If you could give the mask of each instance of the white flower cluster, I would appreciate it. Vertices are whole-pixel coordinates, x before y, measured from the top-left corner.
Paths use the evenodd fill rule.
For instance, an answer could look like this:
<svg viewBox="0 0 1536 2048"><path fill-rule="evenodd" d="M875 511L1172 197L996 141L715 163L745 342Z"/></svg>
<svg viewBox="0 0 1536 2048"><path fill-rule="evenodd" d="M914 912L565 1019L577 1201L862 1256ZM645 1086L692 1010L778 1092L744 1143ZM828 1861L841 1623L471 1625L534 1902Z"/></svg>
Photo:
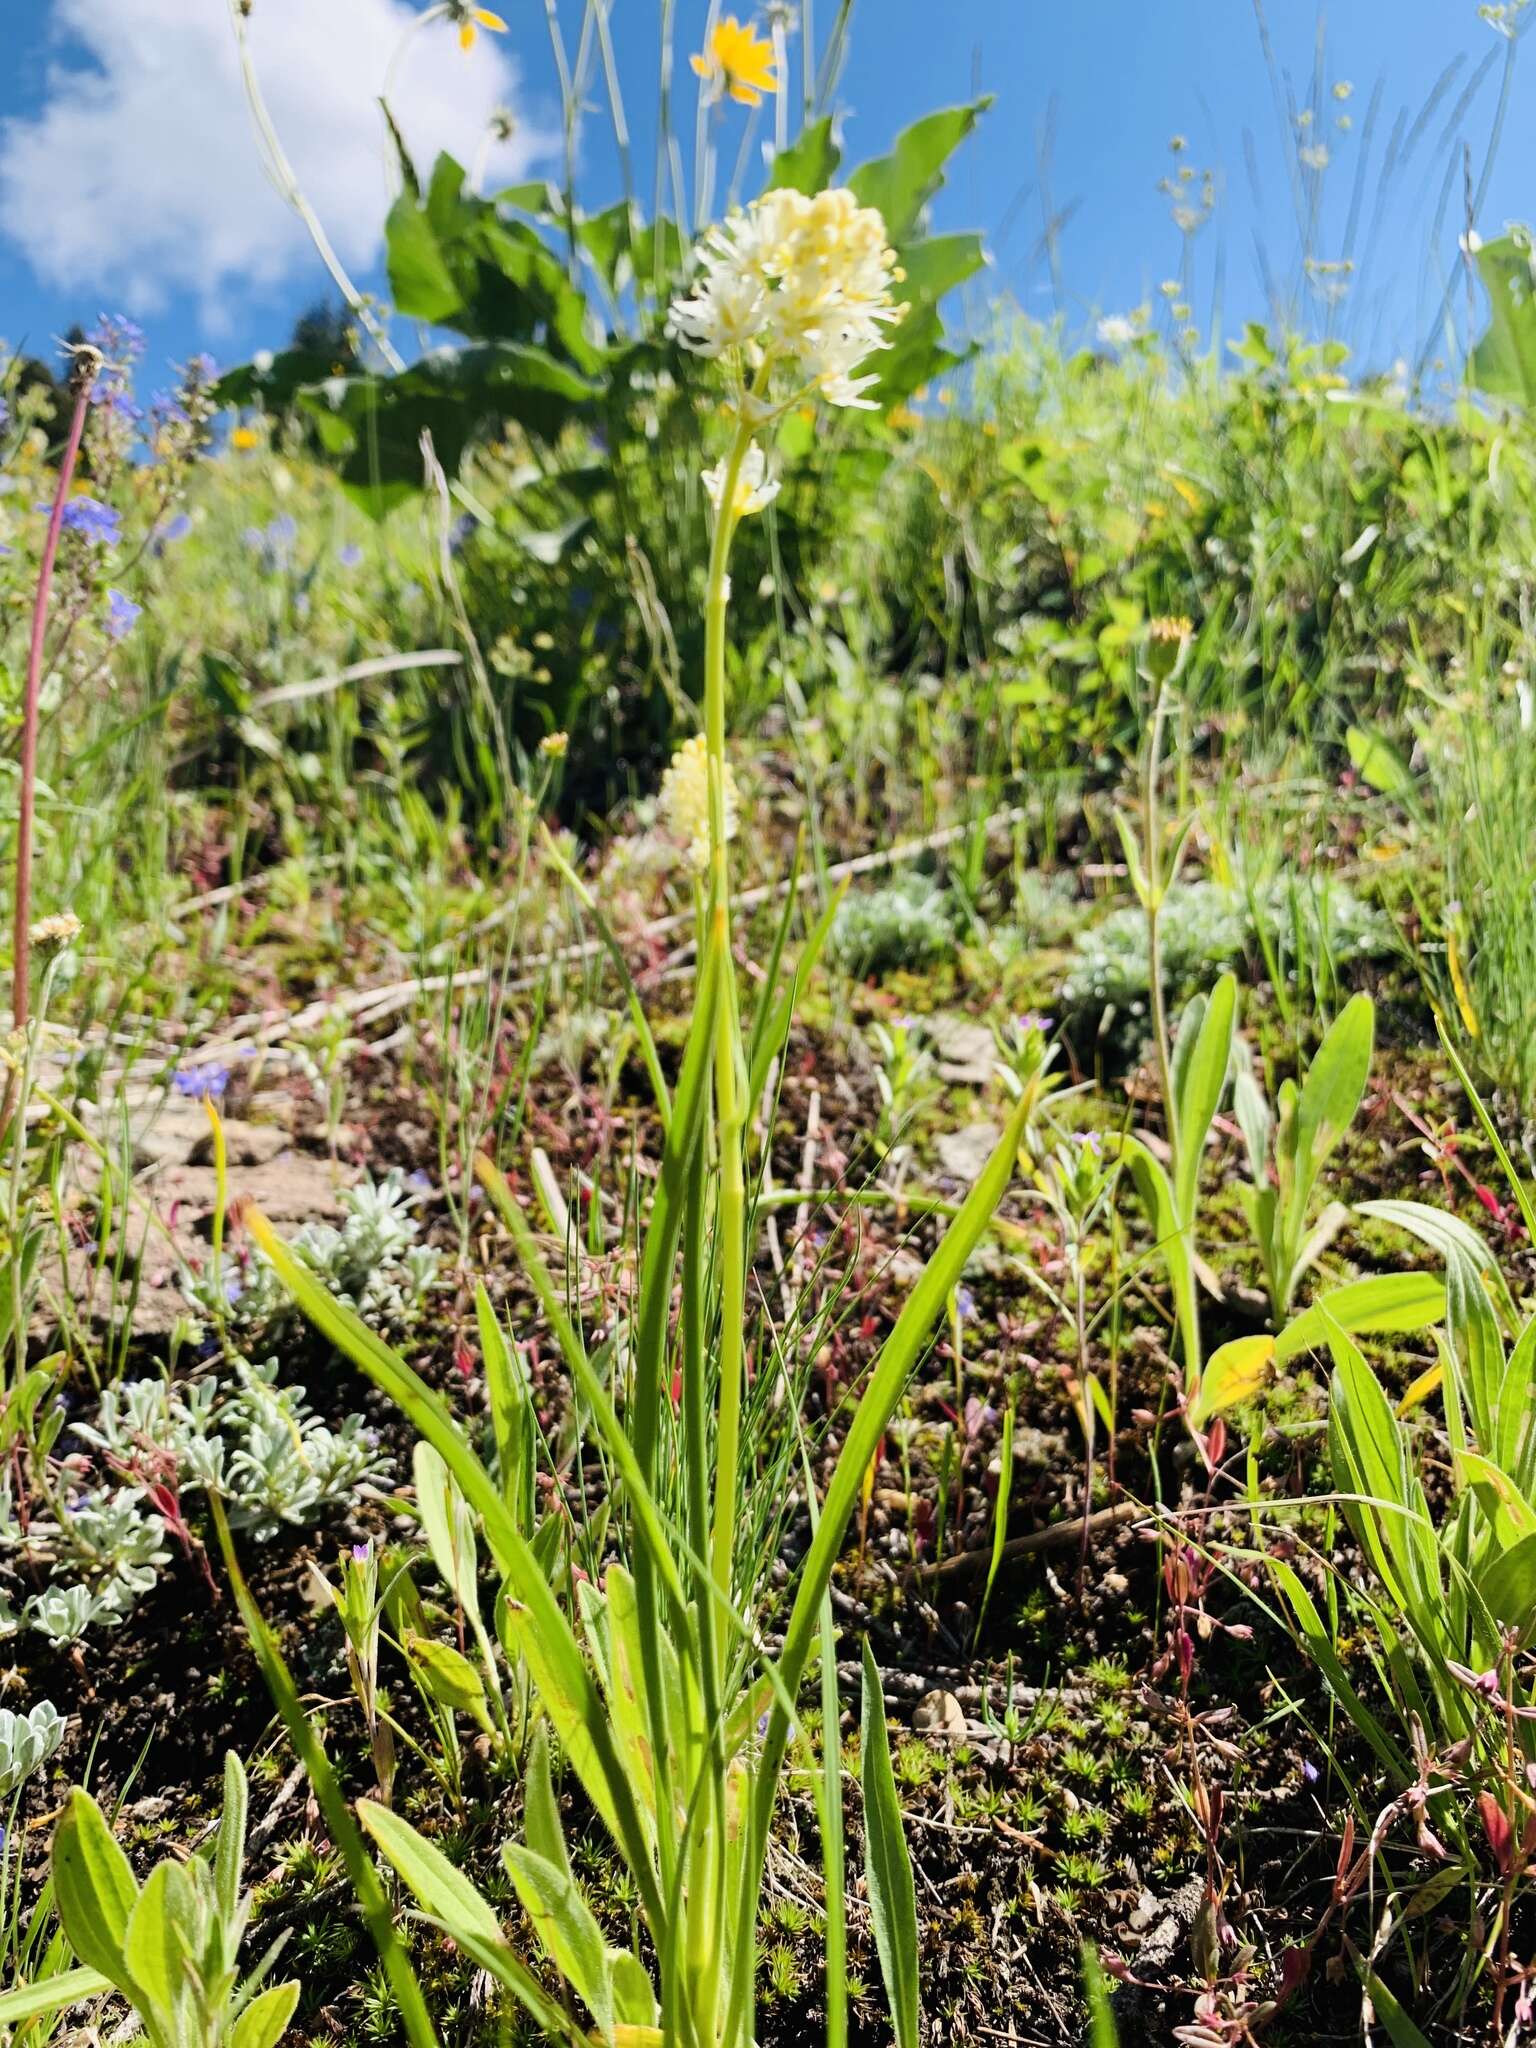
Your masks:
<svg viewBox="0 0 1536 2048"><path fill-rule="evenodd" d="M687 846L690 864L700 873L708 867L710 854L709 797L709 757L705 736L696 733L677 751L664 776L659 797L670 833ZM725 836L728 841L736 836L739 819L739 798L734 776L728 762L724 769Z"/></svg>
<svg viewBox="0 0 1536 2048"><path fill-rule="evenodd" d="M891 286L902 277L879 211L859 205L852 191L840 187L809 196L788 189L768 192L713 230L700 248L701 273L690 295L673 302L668 331L688 348L711 358L734 353L751 373L765 414L776 410L760 372L782 366L792 372L796 397L815 390L833 406L875 407L862 393L878 380L873 373L858 378L853 372L874 352L890 345L885 333L907 310L892 299Z"/></svg>

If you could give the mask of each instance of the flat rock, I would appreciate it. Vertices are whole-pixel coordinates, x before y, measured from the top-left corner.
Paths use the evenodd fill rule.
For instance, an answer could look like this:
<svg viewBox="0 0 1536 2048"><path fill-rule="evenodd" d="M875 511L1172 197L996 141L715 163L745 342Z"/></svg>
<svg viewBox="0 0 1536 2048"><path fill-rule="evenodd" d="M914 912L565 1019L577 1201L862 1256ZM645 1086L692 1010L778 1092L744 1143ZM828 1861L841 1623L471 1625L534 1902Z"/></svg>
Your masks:
<svg viewBox="0 0 1536 2048"><path fill-rule="evenodd" d="M967 1185L973 1184L979 1177L1002 1135L1001 1128L992 1122L979 1122L964 1127L958 1131L939 1136L936 1142L936 1151L940 1167L945 1175Z"/></svg>
<svg viewBox="0 0 1536 2048"><path fill-rule="evenodd" d="M209 1257L211 1223L216 1201L216 1175L211 1165L169 1164L140 1181L127 1227L129 1252L120 1281L114 1283L111 1259L99 1274L93 1247L70 1251L65 1279L77 1316L100 1332L119 1332L127 1321L135 1338L153 1342L168 1337L179 1319L193 1312L179 1285L181 1269L201 1270ZM249 1168L230 1162L230 1203L243 1199L254 1202L285 1235L312 1221L334 1222L341 1213L340 1190L346 1181L328 1162L285 1151ZM236 1224L226 1225L227 1250L240 1243ZM144 1213L147 1201L164 1229L156 1227Z"/></svg>
<svg viewBox="0 0 1536 2048"><path fill-rule="evenodd" d="M932 1043L938 1058L938 1073L944 1081L959 1085L985 1086L990 1080L997 1060L997 1046L991 1030L967 1017L940 1012L924 1021L925 1034Z"/></svg>
<svg viewBox="0 0 1536 2048"><path fill-rule="evenodd" d="M222 1119L228 1160L231 1166L261 1166L277 1158L291 1143L290 1133L279 1127L233 1119ZM188 1164L211 1165L213 1154L212 1133L205 1120L202 1134L186 1156Z"/></svg>

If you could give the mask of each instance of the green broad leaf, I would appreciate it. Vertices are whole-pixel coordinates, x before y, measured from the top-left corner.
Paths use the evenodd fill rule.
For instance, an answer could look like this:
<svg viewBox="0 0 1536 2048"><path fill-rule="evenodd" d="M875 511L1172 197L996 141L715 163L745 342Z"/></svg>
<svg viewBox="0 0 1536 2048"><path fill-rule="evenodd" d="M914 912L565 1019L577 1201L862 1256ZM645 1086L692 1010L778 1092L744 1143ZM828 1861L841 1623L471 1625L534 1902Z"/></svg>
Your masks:
<svg viewBox="0 0 1536 2048"><path fill-rule="evenodd" d="M904 130L888 155L859 166L846 180L861 205L876 207L885 221L888 238L898 244L910 237L922 211L944 183L946 166L955 149L974 129L981 116L993 103L989 95L977 101L927 115Z"/></svg>
<svg viewBox="0 0 1536 2048"><path fill-rule="evenodd" d="M1141 859L1141 850L1130 823L1123 812L1117 807L1113 813L1113 820L1118 834L1135 895L1145 905L1147 898L1147 885Z"/></svg>
<svg viewBox="0 0 1536 2048"><path fill-rule="evenodd" d="M606 1946L602 1931L569 1871L546 1860L525 1845L507 1842L502 1849L503 1862L546 1954L585 2004L605 2036L611 2033L614 2018Z"/></svg>
<svg viewBox="0 0 1536 2048"><path fill-rule="evenodd" d="M1433 1558L1434 1536L1424 1525L1428 1516L1421 1490L1411 1471L1403 1431L1379 1382L1359 1351L1335 1326L1329 1337L1334 1360L1327 1428L1336 1489L1345 1497L1345 1513L1396 1605L1418 1623L1440 1599L1439 1569Z"/></svg>
<svg viewBox="0 0 1536 2048"><path fill-rule="evenodd" d="M976 1635L979 1640L1003 1553L1010 1505L1014 1462L1015 1405L1010 1400L1004 1415L999 1456L999 1476L994 1512L993 1534L987 1576L977 1618Z"/></svg>
<svg viewBox="0 0 1536 2048"><path fill-rule="evenodd" d="M866 1874L876 1945L891 2012L897 2048L919 2048L920 2020L918 1969L918 1932L913 1871L903 1829L901 1808L893 1773L880 1680L867 1639L862 1644L861 1777L865 1818Z"/></svg>
<svg viewBox="0 0 1536 2048"><path fill-rule="evenodd" d="M128 1990L124 1948L129 1920L140 1893L125 1854L117 1843L98 1805L83 1789L73 1789L52 1841L52 1871L57 1909L67 1940L82 1963L109 1977L120 1988Z"/></svg>
<svg viewBox="0 0 1536 2048"><path fill-rule="evenodd" d="M1235 1029L1238 985L1234 974L1223 974L1211 992L1177 1094L1178 1148L1174 1190L1178 1215L1186 1225L1192 1225L1195 1213L1200 1169L1211 1124L1226 1084Z"/></svg>
<svg viewBox="0 0 1536 2048"><path fill-rule="evenodd" d="M490 196L490 202L494 207L514 209L539 219L563 217L563 202L556 187L544 180L530 180L502 188Z"/></svg>
<svg viewBox="0 0 1536 2048"><path fill-rule="evenodd" d="M1471 1417L1473 1433L1481 1450L1501 1464L1500 1402L1507 1366L1503 1342L1488 1296L1477 1269L1458 1246L1451 1245L1446 1254L1447 1299L1446 1320L1451 1355L1460 1378L1460 1390Z"/></svg>
<svg viewBox="0 0 1536 2048"><path fill-rule="evenodd" d="M105 1994L113 1988L112 1981L100 1972L87 1968L78 1968L30 1985L22 1984L0 1993L0 2025L14 2026Z"/></svg>
<svg viewBox="0 0 1536 2048"><path fill-rule="evenodd" d="M477 1667L457 1649L429 1638L412 1635L405 1639L404 1648L414 1674L431 1697L451 1711L464 1713L487 1733L493 1732L486 1701L484 1682Z"/></svg>
<svg viewBox="0 0 1536 2048"><path fill-rule="evenodd" d="M611 294L617 295L630 281L631 208L626 201L620 199L598 213L581 218L576 227L576 237L578 244Z"/></svg>
<svg viewBox="0 0 1536 2048"><path fill-rule="evenodd" d="M1369 787L1383 795L1400 796L1413 791L1414 779L1411 769L1400 753L1384 737L1351 725L1346 732L1346 745L1352 765Z"/></svg>
<svg viewBox="0 0 1536 2048"><path fill-rule="evenodd" d="M1517 1629L1526 1644L1536 1632L1536 1532L1524 1536L1492 1559L1475 1578L1476 1590L1499 1626Z"/></svg>
<svg viewBox="0 0 1536 2048"><path fill-rule="evenodd" d="M214 1868L215 1889L220 1908L227 1920L232 1921L239 1909L248 1807L248 1786L241 1758L233 1751L228 1751L225 1760L223 1805L216 1841Z"/></svg>
<svg viewBox="0 0 1536 2048"><path fill-rule="evenodd" d="M440 1453L429 1443L419 1440L413 1448L412 1470L422 1528L433 1563L462 1612L478 1615L477 1571L478 1563L473 1514Z"/></svg>
<svg viewBox="0 0 1536 2048"><path fill-rule="evenodd" d="M833 116L825 116L806 125L799 136L773 157L766 189L790 189L812 196L830 186L840 164L841 152L835 133Z"/></svg>
<svg viewBox="0 0 1536 2048"><path fill-rule="evenodd" d="M277 2048L297 2008L301 1987L297 1981L290 1981L261 1991L240 2016L230 2034L230 2048Z"/></svg>
<svg viewBox="0 0 1536 2048"><path fill-rule="evenodd" d="M1405 1230L1445 1258L1451 1245L1457 1246L1480 1272L1507 1324L1513 1327L1519 1319L1499 1262L1474 1227L1457 1216L1413 1200L1381 1199L1355 1204L1358 1213Z"/></svg>
<svg viewBox="0 0 1536 2048"><path fill-rule="evenodd" d="M604 1691L610 1705L616 1740L628 1763L629 1778L648 1826L654 1828L658 1815L658 1794L654 1762L657 1719L650 1696L641 1617L634 1579L621 1565L613 1564L604 1576L604 1597L587 1601L588 1633L600 1662ZM529 1833L530 1846L540 1847ZM601 1629L596 1625L600 1609Z"/></svg>
<svg viewBox="0 0 1536 2048"><path fill-rule="evenodd" d="M657 2000L649 1977L639 1958L630 1951L610 1948L606 1958L611 1982L614 2016L616 2028L654 2029L658 2018Z"/></svg>
<svg viewBox="0 0 1536 2048"><path fill-rule="evenodd" d="M1186 1379L1190 1381L1199 1370L1198 1312L1195 1271L1189 1233L1178 1213L1171 1184L1161 1163L1139 1139L1130 1136L1121 1140L1120 1156L1130 1170L1133 1185L1147 1215L1153 1233L1155 1249L1161 1257L1169 1278L1183 1350Z"/></svg>
<svg viewBox="0 0 1536 2048"><path fill-rule="evenodd" d="M1446 1288L1434 1275L1406 1272L1369 1277L1342 1285L1321 1296L1312 1307L1290 1321L1277 1336L1275 1362L1281 1367L1302 1353L1323 1348L1329 1342L1329 1324L1349 1334L1383 1334L1408 1332L1429 1328L1443 1320L1446 1308Z"/></svg>
<svg viewBox="0 0 1536 2048"><path fill-rule="evenodd" d="M124 1934L123 1953L128 1977L135 1987L133 2000L142 2017L167 2033L174 2030L174 2011L183 1980L187 1945L195 1939L196 1916L188 1879L181 1866L167 1858L152 1869L130 1914Z"/></svg>
<svg viewBox="0 0 1536 2048"><path fill-rule="evenodd" d="M1478 274L1489 300L1490 324L1468 359L1468 380L1484 393L1528 406L1536 401L1536 280L1532 266L1532 248L1528 232L1522 229L1480 246L1475 258Z"/></svg>
<svg viewBox="0 0 1536 2048"><path fill-rule="evenodd" d="M514 1524L523 1536L531 1535L535 1513L534 1430L526 1378L520 1361L512 1350L483 1282L476 1280L475 1310L503 1496Z"/></svg>
<svg viewBox="0 0 1536 2048"><path fill-rule="evenodd" d="M435 325L444 323L463 306L461 290L446 262L425 209L408 190L401 193L388 213L385 229L385 255L392 299L400 313Z"/></svg>
<svg viewBox="0 0 1536 2048"><path fill-rule="evenodd" d="M1411 2019L1395 1995L1359 1954L1352 1950L1353 1959L1361 1982L1369 1996L1378 2018L1388 2034L1393 2048L1432 2048L1432 2044Z"/></svg>
<svg viewBox="0 0 1536 2048"><path fill-rule="evenodd" d="M1301 1088L1294 1125L1297 1182L1295 1199L1304 1215L1316 1176L1357 1114L1368 1081L1374 1043L1374 1003L1363 993L1354 995L1330 1026L1309 1068Z"/></svg>
<svg viewBox="0 0 1536 2048"><path fill-rule="evenodd" d="M357 1801L357 1820L428 1915L461 1943L475 1942L482 1949L508 1946L494 1909L473 1884L449 1859L402 1817L373 1799Z"/></svg>
<svg viewBox="0 0 1536 2048"><path fill-rule="evenodd" d="M1236 1339L1219 1347L1206 1362L1188 1416L1195 1428L1202 1428L1215 1415L1254 1398L1272 1372L1276 1353L1276 1339L1265 1334Z"/></svg>
<svg viewBox="0 0 1536 2048"><path fill-rule="evenodd" d="M530 1750L524 1785L524 1833L529 1847L549 1864L569 1876L570 1865L551 1776L548 1733L542 1721L536 1728Z"/></svg>

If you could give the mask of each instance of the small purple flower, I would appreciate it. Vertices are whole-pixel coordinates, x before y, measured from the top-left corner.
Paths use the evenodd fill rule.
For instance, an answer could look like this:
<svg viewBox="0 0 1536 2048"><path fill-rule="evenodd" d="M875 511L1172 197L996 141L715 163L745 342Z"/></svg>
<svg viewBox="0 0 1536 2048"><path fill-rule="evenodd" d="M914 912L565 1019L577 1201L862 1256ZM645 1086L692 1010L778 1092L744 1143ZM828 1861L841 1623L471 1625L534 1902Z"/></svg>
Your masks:
<svg viewBox="0 0 1536 2048"><path fill-rule="evenodd" d="M352 1545L351 1555L354 1562L361 1566L365 1565L371 1560L371 1541L366 1541Z"/></svg>
<svg viewBox="0 0 1536 2048"><path fill-rule="evenodd" d="M63 510L62 525L65 531L79 534L93 544L109 547L117 545L120 533L120 516L117 510L86 494L69 499Z"/></svg>
<svg viewBox="0 0 1536 2048"><path fill-rule="evenodd" d="M1038 1032L1043 1035L1048 1034L1051 1027L1051 1019L1045 1014L1035 1011L1025 1011L1016 1020L1016 1027L1020 1034Z"/></svg>
<svg viewBox="0 0 1536 2048"><path fill-rule="evenodd" d="M188 362L185 369L185 378L188 385L194 388L202 388L213 384L218 376L218 366L212 355L203 352L193 356Z"/></svg>
<svg viewBox="0 0 1536 2048"><path fill-rule="evenodd" d="M151 553L157 557L163 554L167 547L184 539L191 532L192 524L190 516L184 512L175 515L161 527L157 529L151 539Z"/></svg>
<svg viewBox="0 0 1536 2048"><path fill-rule="evenodd" d="M974 1296L968 1288L962 1285L956 1289L955 1300L956 1311L962 1322L974 1319L977 1312Z"/></svg>
<svg viewBox="0 0 1536 2048"><path fill-rule="evenodd" d="M115 588L109 588L107 593L108 599L108 613L106 628L109 638L115 643L119 643L126 637L142 614L143 607L129 599L124 593Z"/></svg>
<svg viewBox="0 0 1536 2048"><path fill-rule="evenodd" d="M125 363L137 358L144 352L145 338L143 331L133 320L122 314L110 315L103 313L86 339L110 362Z"/></svg>
<svg viewBox="0 0 1536 2048"><path fill-rule="evenodd" d="M337 559L340 566L349 570L360 566L364 558L363 549L355 543L348 543L339 550Z"/></svg>
<svg viewBox="0 0 1536 2048"><path fill-rule="evenodd" d="M280 515L271 521L266 531L266 537L269 544L275 547L287 547L296 539L298 531L297 523L291 515Z"/></svg>
<svg viewBox="0 0 1536 2048"><path fill-rule="evenodd" d="M178 1069L172 1077L172 1085L177 1093L187 1100L205 1101L222 1097L228 1087L231 1071L227 1065L206 1064Z"/></svg>

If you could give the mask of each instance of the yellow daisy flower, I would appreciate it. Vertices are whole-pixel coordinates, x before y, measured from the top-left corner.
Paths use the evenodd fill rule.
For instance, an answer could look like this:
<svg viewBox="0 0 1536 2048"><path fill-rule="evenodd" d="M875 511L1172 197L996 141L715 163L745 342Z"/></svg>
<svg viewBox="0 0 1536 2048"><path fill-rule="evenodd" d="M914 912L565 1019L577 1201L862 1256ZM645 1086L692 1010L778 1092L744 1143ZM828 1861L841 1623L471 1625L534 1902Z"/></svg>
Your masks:
<svg viewBox="0 0 1536 2048"><path fill-rule="evenodd" d="M703 54L691 56L690 62L696 75L729 92L731 99L749 107L760 104L763 93L778 91L772 42L756 36L750 26L742 24L733 14L718 23Z"/></svg>
<svg viewBox="0 0 1536 2048"><path fill-rule="evenodd" d="M231 432L229 442L232 449L243 453L253 451L261 445L261 435L257 430L247 425L237 425Z"/></svg>
<svg viewBox="0 0 1536 2048"><path fill-rule="evenodd" d="M458 10L460 48L467 51L473 46L479 29L498 34L506 33L507 24L499 15L487 9L470 6Z"/></svg>

